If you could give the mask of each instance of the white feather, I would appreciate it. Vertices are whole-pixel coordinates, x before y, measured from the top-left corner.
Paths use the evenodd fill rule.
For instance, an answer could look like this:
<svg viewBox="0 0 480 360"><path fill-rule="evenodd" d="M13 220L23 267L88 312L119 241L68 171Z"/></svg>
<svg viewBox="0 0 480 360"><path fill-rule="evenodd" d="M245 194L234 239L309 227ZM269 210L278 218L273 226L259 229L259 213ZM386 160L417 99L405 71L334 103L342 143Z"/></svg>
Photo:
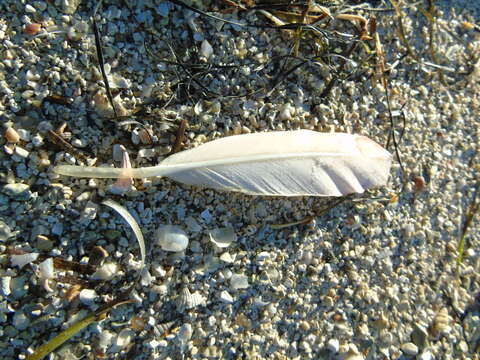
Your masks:
<svg viewBox="0 0 480 360"><path fill-rule="evenodd" d="M391 154L375 142L364 136L341 133L322 133L306 130L258 133L225 137L173 155L167 158L157 166L132 169L94 168L71 166L59 166L54 169L58 174L81 177L100 177L104 178L129 177L141 178L153 176L166 176L176 181L192 185L259 195L292 196L340 196L352 193L361 193L367 189L385 185L388 179L392 158Z"/></svg>

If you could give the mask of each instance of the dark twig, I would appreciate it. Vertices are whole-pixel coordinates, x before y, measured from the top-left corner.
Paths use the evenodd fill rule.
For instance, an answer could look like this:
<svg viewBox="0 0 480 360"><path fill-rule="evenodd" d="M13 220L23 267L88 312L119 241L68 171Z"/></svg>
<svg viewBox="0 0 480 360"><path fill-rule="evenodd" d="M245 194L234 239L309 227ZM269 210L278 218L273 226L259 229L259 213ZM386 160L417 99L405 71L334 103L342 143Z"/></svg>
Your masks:
<svg viewBox="0 0 480 360"><path fill-rule="evenodd" d="M115 118L119 117L118 116L117 111L111 94L109 82L105 71L104 64L104 60L101 40L95 18L95 14L92 19L95 41L97 56L101 72L103 80L105 85L107 97L113 110Z"/></svg>

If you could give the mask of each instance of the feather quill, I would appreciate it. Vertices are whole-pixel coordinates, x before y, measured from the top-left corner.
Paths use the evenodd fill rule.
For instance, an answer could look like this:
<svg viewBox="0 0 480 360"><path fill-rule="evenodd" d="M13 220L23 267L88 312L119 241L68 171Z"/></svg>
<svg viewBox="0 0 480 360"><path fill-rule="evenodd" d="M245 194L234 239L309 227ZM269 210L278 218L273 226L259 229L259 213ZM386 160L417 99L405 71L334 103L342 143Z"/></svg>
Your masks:
<svg viewBox="0 0 480 360"><path fill-rule="evenodd" d="M209 142L192 149L180 152L168 157L157 166L128 169L98 167L100 168L63 165L55 167L55 172L62 175L81 177L110 178L142 178L154 176L166 176L181 183L255 195L288 196L341 196L352 193L362 193L367 189L385 185L388 179L392 158L390 153L372 140L364 136L341 133L323 133L307 130L259 133L231 136Z"/></svg>

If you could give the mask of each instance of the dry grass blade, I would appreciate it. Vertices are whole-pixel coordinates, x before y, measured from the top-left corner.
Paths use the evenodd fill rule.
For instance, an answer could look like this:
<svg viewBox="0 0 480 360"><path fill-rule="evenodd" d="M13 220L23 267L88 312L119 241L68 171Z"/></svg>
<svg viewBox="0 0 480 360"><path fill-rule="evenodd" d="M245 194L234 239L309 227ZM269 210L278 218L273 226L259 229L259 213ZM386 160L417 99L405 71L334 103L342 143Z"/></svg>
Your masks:
<svg viewBox="0 0 480 360"><path fill-rule="evenodd" d="M40 360L47 356L60 346L93 322L101 320L103 316L112 309L117 306L134 302L134 300L119 300L117 299L105 305L95 312L91 313L81 320L75 323L60 333L45 344L36 349L33 354L27 356L25 360Z"/></svg>
<svg viewBox="0 0 480 360"><path fill-rule="evenodd" d="M404 15L400 7L396 1L397 0L389 0L395 10L395 11L397 18L398 28L398 32L399 36L407 51L407 54L412 57L412 58L417 59L417 57L409 43L406 38L405 31L403 24L403 20Z"/></svg>
<svg viewBox="0 0 480 360"><path fill-rule="evenodd" d="M478 195L480 191L480 180L476 185L474 194L473 199L469 207L469 209L466 215L464 224L463 225L457 251L458 253L456 261L456 269L457 277L459 274L460 266L462 262L465 244L466 235L475 215L478 213L480 206L480 201L478 201Z"/></svg>
<svg viewBox="0 0 480 360"><path fill-rule="evenodd" d="M146 254L144 238L140 228L138 224L131 214L127 210L127 209L113 200L107 199L102 202L102 204L110 207L119 213L123 218L131 227L136 237L139 244L141 255L141 268L145 267L144 266Z"/></svg>

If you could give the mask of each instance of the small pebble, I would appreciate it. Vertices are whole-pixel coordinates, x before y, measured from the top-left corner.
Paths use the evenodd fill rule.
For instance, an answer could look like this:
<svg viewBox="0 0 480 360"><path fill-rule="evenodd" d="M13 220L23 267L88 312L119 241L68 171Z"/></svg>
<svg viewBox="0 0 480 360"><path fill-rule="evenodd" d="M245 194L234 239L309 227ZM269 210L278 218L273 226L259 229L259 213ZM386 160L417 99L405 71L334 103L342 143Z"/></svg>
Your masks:
<svg viewBox="0 0 480 360"><path fill-rule="evenodd" d="M14 200L21 201L27 201L32 197L32 193L30 191L30 186L26 184L18 183L14 183L12 184L7 184L2 187L2 192Z"/></svg>
<svg viewBox="0 0 480 360"><path fill-rule="evenodd" d="M91 289L82 289L80 292L79 296L80 302L88 306L92 305L97 297L95 290Z"/></svg>
<svg viewBox="0 0 480 360"><path fill-rule="evenodd" d="M103 265L98 269L91 275L91 280L95 280L108 281L112 279L116 276L118 272L118 268L117 264L113 263L107 263Z"/></svg>
<svg viewBox="0 0 480 360"><path fill-rule="evenodd" d="M4 221L0 220L0 241L5 241L11 237L12 235L11 229L10 228Z"/></svg>
<svg viewBox="0 0 480 360"><path fill-rule="evenodd" d="M340 345L339 341L336 339L330 339L327 344L326 347L329 351L333 353L337 353L339 351Z"/></svg>
<svg viewBox="0 0 480 360"><path fill-rule="evenodd" d="M400 348L403 353L408 356L416 356L418 353L418 347L414 344L410 342L402 344Z"/></svg>
<svg viewBox="0 0 480 360"><path fill-rule="evenodd" d="M25 34L30 35L36 35L41 29L41 24L36 23L32 23L27 25L26 25L24 29Z"/></svg>
<svg viewBox="0 0 480 360"><path fill-rule="evenodd" d="M20 140L20 136L16 130L12 127L10 127L6 129L4 136L7 141L11 143L16 143Z"/></svg>
<svg viewBox="0 0 480 360"><path fill-rule="evenodd" d="M234 302L233 297L225 290L221 292L219 297L220 301L224 302L225 303L232 303Z"/></svg>
<svg viewBox="0 0 480 360"><path fill-rule="evenodd" d="M230 284L232 289L236 290L241 289L245 289L249 287L248 278L246 275L242 274L233 274L230 279Z"/></svg>

